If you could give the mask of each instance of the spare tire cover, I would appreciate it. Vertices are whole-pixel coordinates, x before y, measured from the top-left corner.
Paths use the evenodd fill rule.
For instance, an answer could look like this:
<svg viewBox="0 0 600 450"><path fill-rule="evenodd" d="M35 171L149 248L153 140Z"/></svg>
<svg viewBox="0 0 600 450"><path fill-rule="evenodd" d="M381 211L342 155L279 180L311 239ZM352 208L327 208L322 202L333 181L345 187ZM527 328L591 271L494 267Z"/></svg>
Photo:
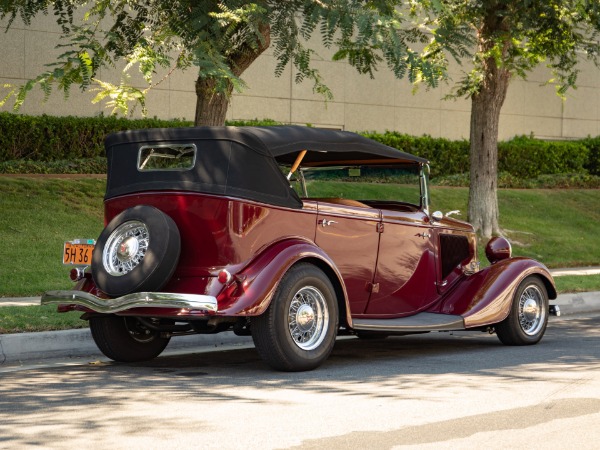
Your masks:
<svg viewBox="0 0 600 450"><path fill-rule="evenodd" d="M179 231L174 221L167 215L155 207L144 205L140 205L125 210L112 219L98 238L92 257L92 276L97 287L109 295L116 297L135 292L158 292L171 278L179 260L181 246Z"/></svg>

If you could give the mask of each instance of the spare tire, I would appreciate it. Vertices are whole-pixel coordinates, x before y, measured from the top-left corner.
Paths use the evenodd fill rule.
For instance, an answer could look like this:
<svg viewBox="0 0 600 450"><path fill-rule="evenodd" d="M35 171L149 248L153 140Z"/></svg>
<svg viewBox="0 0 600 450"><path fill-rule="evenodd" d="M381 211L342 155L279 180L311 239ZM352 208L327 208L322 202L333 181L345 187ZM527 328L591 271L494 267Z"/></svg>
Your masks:
<svg viewBox="0 0 600 450"><path fill-rule="evenodd" d="M170 279L177 265L181 247L179 231L174 221L166 214L154 207L146 205L140 205L125 210L112 219L98 238L92 257L92 275L97 287L110 296L116 297L135 292L150 292L159 291Z"/></svg>

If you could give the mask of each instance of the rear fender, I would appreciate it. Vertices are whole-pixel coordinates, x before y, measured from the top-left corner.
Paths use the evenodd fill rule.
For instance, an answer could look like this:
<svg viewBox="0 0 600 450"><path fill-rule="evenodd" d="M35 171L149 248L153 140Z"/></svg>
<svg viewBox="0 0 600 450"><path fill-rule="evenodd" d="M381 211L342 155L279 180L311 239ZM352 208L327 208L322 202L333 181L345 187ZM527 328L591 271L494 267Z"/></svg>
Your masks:
<svg viewBox="0 0 600 450"><path fill-rule="evenodd" d="M233 274L232 281L223 288L217 297L219 308L217 315L228 316L257 316L263 313L268 307L284 274L296 263L304 261L312 263L319 267L328 275L338 295L344 302L346 314L346 320L351 320L348 316L348 298L341 275L330 257L321 249L309 241L298 238L281 241L274 244L265 250L240 272Z"/></svg>
<svg viewBox="0 0 600 450"><path fill-rule="evenodd" d="M520 257L515 257L498 262L472 275L465 278L446 296L437 309L440 313L456 315L461 315L464 319L466 329L498 323L505 319L509 314L514 294L520 283L527 277L533 275L537 276L544 282L550 299L555 299L557 295L556 288L552 276L544 265L532 259Z"/></svg>

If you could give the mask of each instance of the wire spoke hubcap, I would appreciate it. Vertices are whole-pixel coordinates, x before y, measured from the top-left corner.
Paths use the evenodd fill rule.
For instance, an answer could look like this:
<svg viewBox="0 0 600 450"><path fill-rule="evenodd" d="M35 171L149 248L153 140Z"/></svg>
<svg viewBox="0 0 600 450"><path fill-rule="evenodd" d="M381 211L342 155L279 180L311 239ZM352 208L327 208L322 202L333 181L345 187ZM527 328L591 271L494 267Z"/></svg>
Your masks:
<svg viewBox="0 0 600 450"><path fill-rule="evenodd" d="M148 249L149 243L149 232L147 227L143 222L137 221L128 221L117 227L109 237L105 246L103 253L103 264L106 271L113 276L123 276L130 272L141 263Z"/></svg>
<svg viewBox="0 0 600 450"><path fill-rule="evenodd" d="M319 346L325 338L328 329L329 321L329 314L325 298L319 290L312 286L308 286L299 290L294 296L291 302L288 313L288 326L292 339L298 347L304 350L312 350Z"/></svg>
<svg viewBox="0 0 600 450"><path fill-rule="evenodd" d="M530 336L537 334L543 327L546 313L543 300L544 297L537 286L531 285L526 288L521 295L519 302L519 324L524 333Z"/></svg>

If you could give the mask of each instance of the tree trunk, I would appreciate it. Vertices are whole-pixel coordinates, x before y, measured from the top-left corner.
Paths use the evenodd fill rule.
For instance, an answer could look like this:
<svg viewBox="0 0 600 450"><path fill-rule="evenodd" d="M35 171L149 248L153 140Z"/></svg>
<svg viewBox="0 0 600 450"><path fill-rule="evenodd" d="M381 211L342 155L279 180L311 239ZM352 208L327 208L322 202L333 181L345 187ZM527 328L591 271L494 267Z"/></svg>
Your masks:
<svg viewBox="0 0 600 450"><path fill-rule="evenodd" d="M217 79L199 77L196 81L196 93L197 97L195 117L195 126L224 126L225 120L233 88L232 83L228 81L224 91L217 91ZM255 45L243 44L228 56L228 64L233 74L238 77L270 46L270 24L259 24L259 31L262 37Z"/></svg>
<svg viewBox="0 0 600 450"><path fill-rule="evenodd" d="M484 238L489 238L500 233L498 222L499 214L497 196L498 155L498 137L500 112L505 99L510 78L510 72L497 66L496 61L492 58L487 58L483 63L484 80L478 92L472 96L472 102L470 132L470 184L468 210L468 217L478 234ZM481 43L479 49L486 48L485 43Z"/></svg>
<svg viewBox="0 0 600 450"><path fill-rule="evenodd" d="M232 92L232 86L230 82L226 92L217 92L216 88L217 80L210 78L203 78L199 77L196 81L196 93L197 97L195 117L195 126L224 126L226 115L228 109L230 96Z"/></svg>

